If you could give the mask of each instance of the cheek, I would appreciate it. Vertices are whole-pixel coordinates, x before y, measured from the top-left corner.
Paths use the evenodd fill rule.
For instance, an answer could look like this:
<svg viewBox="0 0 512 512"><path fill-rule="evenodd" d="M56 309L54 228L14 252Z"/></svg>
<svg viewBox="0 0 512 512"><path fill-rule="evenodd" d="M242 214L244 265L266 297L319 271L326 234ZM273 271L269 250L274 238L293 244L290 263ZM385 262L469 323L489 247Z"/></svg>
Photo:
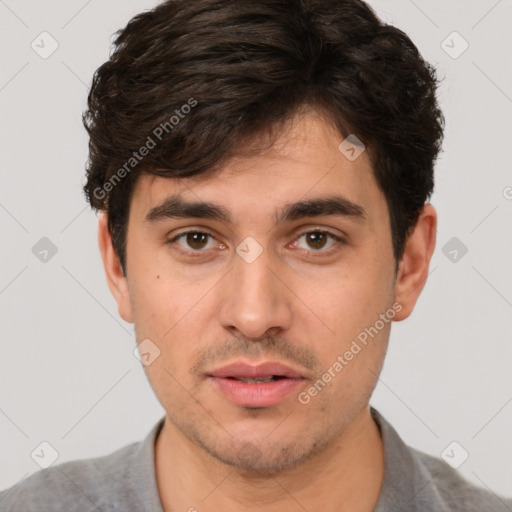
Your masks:
<svg viewBox="0 0 512 512"><path fill-rule="evenodd" d="M214 282L186 279L181 276L165 274L165 269L149 270L132 275L131 293L134 315L134 323L138 342L148 337L160 350L159 358L151 366L146 368L149 379L167 387L173 383L169 381L170 374L181 382L185 378L184 374L194 363L198 348L204 341L205 321L201 320L207 318L211 306L205 298L205 294Z"/></svg>
<svg viewBox="0 0 512 512"><path fill-rule="evenodd" d="M149 333L157 339L165 339L176 326L195 308L208 283L202 280L191 278L183 272L178 272L177 265L163 264L157 260L150 264L149 254L147 259L138 268L133 265L133 271L129 278L130 294L134 312L134 321L142 335L146 330L149 337Z"/></svg>
<svg viewBox="0 0 512 512"><path fill-rule="evenodd" d="M313 279L303 278L298 295L304 297L307 304L330 328L338 338L343 338L357 334L357 330L374 323L389 306L393 296L392 278L389 268L383 266L382 262L376 261L371 264L343 269L323 275L317 275Z"/></svg>
<svg viewBox="0 0 512 512"><path fill-rule="evenodd" d="M321 342L314 341L311 346L322 363L323 369L327 372L321 380L328 381L326 385L341 403L352 398L362 398L368 396L374 386L385 355L391 324L396 311L392 308L393 294L393 266L382 260L377 250L372 253L350 261L342 268L316 279L311 276L302 276L301 294L307 298L307 304L329 329L323 329ZM312 340L317 340L317 322L308 326Z"/></svg>

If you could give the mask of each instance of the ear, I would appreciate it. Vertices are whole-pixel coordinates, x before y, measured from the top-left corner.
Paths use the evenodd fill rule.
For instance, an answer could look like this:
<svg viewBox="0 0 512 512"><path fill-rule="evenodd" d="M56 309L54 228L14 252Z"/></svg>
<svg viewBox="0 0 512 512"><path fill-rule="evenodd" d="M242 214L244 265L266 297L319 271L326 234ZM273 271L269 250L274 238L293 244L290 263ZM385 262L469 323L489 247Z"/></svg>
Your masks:
<svg viewBox="0 0 512 512"><path fill-rule="evenodd" d="M430 203L425 203L414 229L407 239L405 250L400 263L395 285L395 301L401 304L402 308L394 317L395 321L404 320L411 314L427 279L429 266L436 242L437 214L435 209Z"/></svg>
<svg viewBox="0 0 512 512"><path fill-rule="evenodd" d="M119 315L126 321L133 323L131 305L127 280L123 272L119 259L112 243L112 239L108 227L108 217L106 213L101 213L99 218L98 229L98 241L102 259L109 288L117 303Z"/></svg>

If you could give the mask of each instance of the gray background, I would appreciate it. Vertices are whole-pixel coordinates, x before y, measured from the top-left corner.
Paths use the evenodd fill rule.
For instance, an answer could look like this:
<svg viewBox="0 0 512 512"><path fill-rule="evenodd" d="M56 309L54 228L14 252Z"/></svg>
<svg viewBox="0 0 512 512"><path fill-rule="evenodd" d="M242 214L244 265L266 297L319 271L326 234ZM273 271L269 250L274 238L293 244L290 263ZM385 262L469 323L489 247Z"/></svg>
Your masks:
<svg viewBox="0 0 512 512"><path fill-rule="evenodd" d="M96 217L87 207L81 192L88 141L80 119L93 71L108 58L110 36L137 12L155 5L153 0L90 0L54 1L0 0L0 67L1 151L0 225L2 234L0 275L1 343L0 418L0 489L12 485L40 468L30 454L45 440L59 452L57 462L105 454L143 437L163 413L148 384L139 363L132 353L135 344L132 326L119 319L116 305L107 288L96 240ZM438 245L431 266L431 275L412 318L394 325L387 360L372 401L409 444L437 456L455 439L470 455L459 469L468 479L502 494L512 495L512 385L510 376L512 312L511 263L512 231L511 119L512 115L511 2L491 0L471 1L381 0L370 2L380 16L407 32L427 60L436 65L444 79L440 96L447 123L444 152L436 168L436 191L432 201L439 213ZM60 46L49 58L43 60L30 46L42 31L48 31ZM455 30L469 43L469 48L456 59L448 55L441 44ZM48 237L58 250L43 263L31 250L42 237ZM447 40L451 53L460 51L462 42L453 36ZM461 243L468 249L462 256Z"/></svg>

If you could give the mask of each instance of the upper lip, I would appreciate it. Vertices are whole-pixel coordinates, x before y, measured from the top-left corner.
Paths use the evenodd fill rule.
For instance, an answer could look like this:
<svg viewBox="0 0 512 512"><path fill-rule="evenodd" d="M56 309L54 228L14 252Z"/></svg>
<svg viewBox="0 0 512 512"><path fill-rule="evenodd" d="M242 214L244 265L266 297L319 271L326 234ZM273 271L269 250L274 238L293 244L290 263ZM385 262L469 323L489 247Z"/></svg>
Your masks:
<svg viewBox="0 0 512 512"><path fill-rule="evenodd" d="M303 378L303 375L290 367L278 362L264 362L256 365L252 365L246 362L241 361L237 361L214 370L208 373L209 376L221 378L233 377L234 378L253 378L275 376L298 379Z"/></svg>

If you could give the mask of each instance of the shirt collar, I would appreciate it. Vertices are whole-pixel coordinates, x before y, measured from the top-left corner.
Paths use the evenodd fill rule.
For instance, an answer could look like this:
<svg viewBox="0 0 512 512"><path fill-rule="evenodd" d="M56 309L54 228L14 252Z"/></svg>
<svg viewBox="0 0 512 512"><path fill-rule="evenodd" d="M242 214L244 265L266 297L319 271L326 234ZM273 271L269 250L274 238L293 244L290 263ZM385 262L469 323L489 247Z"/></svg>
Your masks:
<svg viewBox="0 0 512 512"><path fill-rule="evenodd" d="M155 455L155 446L156 440L164 424L165 415L155 425L140 445L134 454L130 470L130 480L134 488L136 497L140 503L140 510L147 512L164 512L159 495L156 478Z"/></svg>
<svg viewBox="0 0 512 512"><path fill-rule="evenodd" d="M371 414L380 430L384 449L385 467L384 477L378 501L373 512L450 512L439 493L434 480L436 476L431 474L423 464L414 450L407 446L389 422L374 408L370 407Z"/></svg>

